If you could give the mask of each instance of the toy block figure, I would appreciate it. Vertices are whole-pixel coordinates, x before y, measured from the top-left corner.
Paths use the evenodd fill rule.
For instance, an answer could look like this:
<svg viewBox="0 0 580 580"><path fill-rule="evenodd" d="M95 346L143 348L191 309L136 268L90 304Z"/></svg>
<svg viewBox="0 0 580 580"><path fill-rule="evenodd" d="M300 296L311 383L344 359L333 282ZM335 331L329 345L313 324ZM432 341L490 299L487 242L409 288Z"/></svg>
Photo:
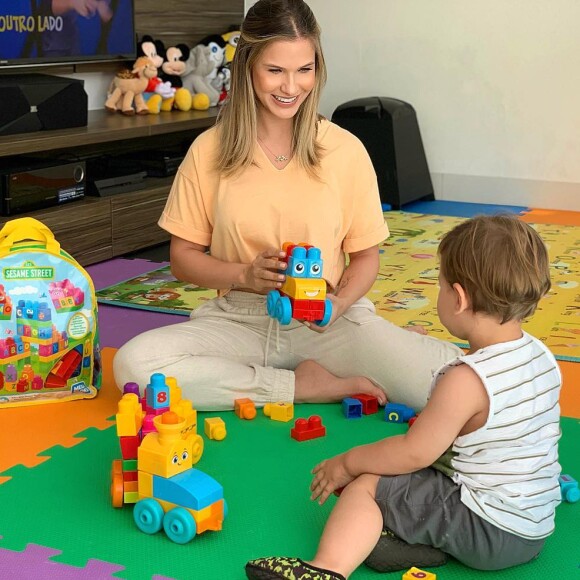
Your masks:
<svg viewBox="0 0 580 580"><path fill-rule="evenodd" d="M403 423L409 421L412 417L416 415L415 411L411 408L403 404L393 403L387 403L385 406L385 421L388 422L399 423Z"/></svg>
<svg viewBox="0 0 580 580"><path fill-rule="evenodd" d="M294 407L293 403L277 402L279 403L268 403L265 405L263 410L265 415L276 421L287 422L293 419L294 413Z"/></svg>
<svg viewBox="0 0 580 580"><path fill-rule="evenodd" d="M569 475L562 474L559 479L560 486L562 495L562 501L566 501L570 503L574 503L580 500L580 492L577 481Z"/></svg>
<svg viewBox="0 0 580 580"><path fill-rule="evenodd" d="M204 423L204 430L207 437L211 439L219 441L223 440L226 436L227 432L225 422L219 417L214 417L210 418L205 418Z"/></svg>
<svg viewBox="0 0 580 580"><path fill-rule="evenodd" d="M424 571L415 567L411 567L402 577L402 580L414 580L418 579L427 580L436 580L437 576L434 574L427 571Z"/></svg>
<svg viewBox="0 0 580 580"><path fill-rule="evenodd" d="M344 415L347 419L360 418L362 417L362 408L363 406L360 400L353 398L345 398L342 402L342 410Z"/></svg>
<svg viewBox="0 0 580 580"><path fill-rule="evenodd" d="M234 399L234 410L236 415L241 419L251 420L256 417L256 410L254 402L248 398Z"/></svg>
<svg viewBox="0 0 580 580"><path fill-rule="evenodd" d="M378 399L373 396L365 394L356 394L351 397L358 400L362 403L362 412L364 415L373 414L378 412Z"/></svg>
<svg viewBox="0 0 580 580"><path fill-rule="evenodd" d="M308 420L301 418L297 419L294 426L291 430L291 437L300 442L322 437L326 435L326 428L322 424L322 420L320 416L316 415L311 415Z"/></svg>

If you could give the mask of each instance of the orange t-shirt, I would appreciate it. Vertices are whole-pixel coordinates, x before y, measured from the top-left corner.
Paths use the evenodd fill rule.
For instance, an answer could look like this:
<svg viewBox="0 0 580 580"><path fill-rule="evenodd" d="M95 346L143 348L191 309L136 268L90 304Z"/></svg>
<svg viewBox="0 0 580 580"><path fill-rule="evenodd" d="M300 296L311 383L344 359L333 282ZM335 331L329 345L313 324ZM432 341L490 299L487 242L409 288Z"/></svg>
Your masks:
<svg viewBox="0 0 580 580"><path fill-rule="evenodd" d="M241 173L229 178L221 176L213 167L214 154L218 145L217 130L214 126L195 139L177 173L165 208L159 221L160 227L180 238L208 247L212 256L222 261L250 264L260 252L271 247L281 247L284 242L305 242L321 249L324 277L333 288L337 285L345 268L345 254L366 249L382 242L389 234L383 215L374 168L362 143L350 133L327 120L322 120L319 125L318 138L324 150L318 181L311 177L292 159L283 170L275 168L257 143L254 164Z"/></svg>

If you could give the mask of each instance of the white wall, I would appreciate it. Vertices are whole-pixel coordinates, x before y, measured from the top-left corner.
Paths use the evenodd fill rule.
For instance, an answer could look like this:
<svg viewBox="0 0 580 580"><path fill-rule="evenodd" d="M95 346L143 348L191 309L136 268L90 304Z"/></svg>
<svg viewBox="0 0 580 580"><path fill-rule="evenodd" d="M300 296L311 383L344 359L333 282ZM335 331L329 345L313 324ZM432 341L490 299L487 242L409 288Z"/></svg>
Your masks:
<svg viewBox="0 0 580 580"><path fill-rule="evenodd" d="M398 98L411 103L417 111L425 148L438 199L522 205L580 211L580 2L575 0L361 0L308 0L321 25L329 78L320 110L329 117L337 105L354 98L377 95ZM246 0L246 9L255 2Z"/></svg>

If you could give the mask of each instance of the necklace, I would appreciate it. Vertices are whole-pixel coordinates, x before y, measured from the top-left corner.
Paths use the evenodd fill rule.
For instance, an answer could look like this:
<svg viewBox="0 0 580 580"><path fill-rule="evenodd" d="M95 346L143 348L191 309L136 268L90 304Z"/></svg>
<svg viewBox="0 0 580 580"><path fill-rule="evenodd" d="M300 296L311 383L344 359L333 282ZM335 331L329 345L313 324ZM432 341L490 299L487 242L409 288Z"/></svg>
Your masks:
<svg viewBox="0 0 580 580"><path fill-rule="evenodd" d="M263 144L270 153L274 156L274 160L279 163L281 163L289 161L289 157L283 154L277 155L272 151L260 137L257 137L258 141Z"/></svg>

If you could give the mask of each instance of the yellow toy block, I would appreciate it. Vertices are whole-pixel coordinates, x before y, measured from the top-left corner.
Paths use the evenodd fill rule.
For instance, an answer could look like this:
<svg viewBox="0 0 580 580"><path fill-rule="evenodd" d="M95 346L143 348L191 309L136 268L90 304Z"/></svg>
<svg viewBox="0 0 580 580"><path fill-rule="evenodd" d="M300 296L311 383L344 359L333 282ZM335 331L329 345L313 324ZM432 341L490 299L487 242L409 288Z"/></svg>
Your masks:
<svg viewBox="0 0 580 580"><path fill-rule="evenodd" d="M176 403L170 405L170 410L184 419L185 423L181 433L183 438L197 434L197 412L193 407L191 401L187 399L181 399Z"/></svg>
<svg viewBox="0 0 580 580"><path fill-rule="evenodd" d="M280 291L297 300L324 300L326 297L326 282L324 279L310 278L296 278L288 275Z"/></svg>
<svg viewBox="0 0 580 580"><path fill-rule="evenodd" d="M166 377L165 382L169 386L170 392L170 404L177 404L181 400L182 396L181 389L178 385L175 377Z"/></svg>
<svg viewBox="0 0 580 580"><path fill-rule="evenodd" d="M138 502L140 498L139 496L139 492L135 491L127 491L129 492L124 492L124 495L123 500L125 504L134 504Z"/></svg>
<svg viewBox="0 0 580 580"><path fill-rule="evenodd" d="M244 419L251 420L255 418L257 413L254 402L248 398L234 399L234 409L235 413L239 418Z"/></svg>
<svg viewBox="0 0 580 580"><path fill-rule="evenodd" d="M136 436L141 429L144 415L137 395L133 393L126 393L120 400L118 404L118 412L116 415L117 436Z"/></svg>
<svg viewBox="0 0 580 580"><path fill-rule="evenodd" d="M264 414L272 419L276 421L287 422L293 419L294 415L294 407L293 403L277 402L279 403L267 403L264 407Z"/></svg>
<svg viewBox="0 0 580 580"><path fill-rule="evenodd" d="M198 435L191 434L184 439L181 434L186 425L186 421L171 411L167 412L154 418L153 422L158 432L146 434L138 450L138 470L168 478L185 471L200 459L203 452L203 439Z"/></svg>
<svg viewBox="0 0 580 580"><path fill-rule="evenodd" d="M149 473L138 471L138 487L140 499L149 497L153 497L153 476Z"/></svg>
<svg viewBox="0 0 580 580"><path fill-rule="evenodd" d="M204 430L206 435L209 439L213 439L219 441L223 440L226 436L227 432L225 422L219 417L213 417L211 418L205 418L204 423Z"/></svg>
<svg viewBox="0 0 580 580"><path fill-rule="evenodd" d="M436 580L437 575L420 569L413 567L402 576L402 580L415 580L419 579L424 580Z"/></svg>

